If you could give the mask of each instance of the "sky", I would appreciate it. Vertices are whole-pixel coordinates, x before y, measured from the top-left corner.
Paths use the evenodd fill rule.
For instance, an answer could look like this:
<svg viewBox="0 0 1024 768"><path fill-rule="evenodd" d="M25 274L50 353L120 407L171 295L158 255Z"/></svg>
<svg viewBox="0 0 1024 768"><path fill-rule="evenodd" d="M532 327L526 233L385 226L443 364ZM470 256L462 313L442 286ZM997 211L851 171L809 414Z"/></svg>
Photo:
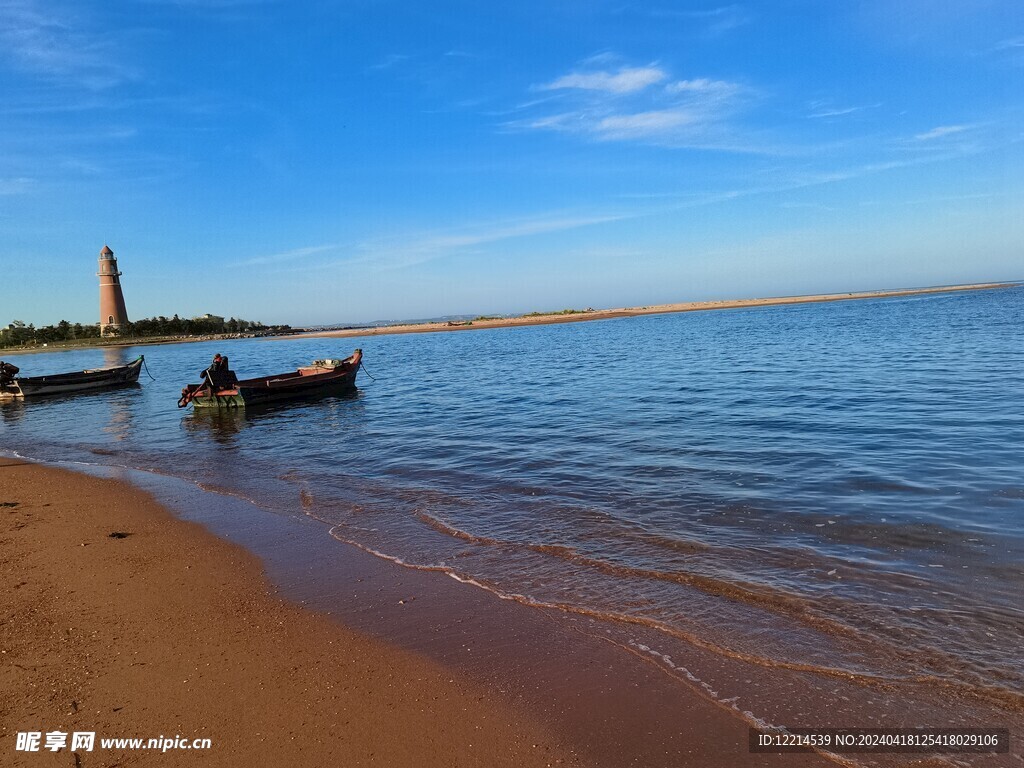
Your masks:
<svg viewBox="0 0 1024 768"><path fill-rule="evenodd" d="M130 317L212 314L305 325L816 293L1024 279L1024 5L1018 0L785 0L737 3L654 0L520 0L515 3L377 0L0 0L0 322L97 322L96 256L105 243L116 252Z"/></svg>

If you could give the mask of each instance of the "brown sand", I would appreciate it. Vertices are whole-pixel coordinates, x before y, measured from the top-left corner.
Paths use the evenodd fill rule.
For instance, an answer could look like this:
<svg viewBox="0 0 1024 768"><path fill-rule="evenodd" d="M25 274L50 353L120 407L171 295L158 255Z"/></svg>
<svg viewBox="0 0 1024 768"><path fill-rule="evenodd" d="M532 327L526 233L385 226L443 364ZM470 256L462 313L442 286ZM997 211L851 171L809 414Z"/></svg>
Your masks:
<svg viewBox="0 0 1024 768"><path fill-rule="evenodd" d="M693 302L597 310L568 314L537 315L472 321L472 325L449 325L445 322L406 324L368 328L356 328L315 332L275 338L346 337L392 334L474 330L589 321L658 314L727 309L879 298L1013 287L1011 283L985 283L979 284L832 294Z"/></svg>
<svg viewBox="0 0 1024 768"><path fill-rule="evenodd" d="M284 602L273 594L255 557L192 524L173 517L145 493L123 484L18 461L0 459L0 571L3 599L0 640L0 765L112 766L132 764L238 766L540 766L581 763L538 724L494 696L425 659L347 629L323 617ZM26 753L14 751L17 731L96 731L95 751ZM98 738L177 736L212 740L209 751L172 750L158 756L148 751L101 750ZM131 535L112 539L113 531Z"/></svg>

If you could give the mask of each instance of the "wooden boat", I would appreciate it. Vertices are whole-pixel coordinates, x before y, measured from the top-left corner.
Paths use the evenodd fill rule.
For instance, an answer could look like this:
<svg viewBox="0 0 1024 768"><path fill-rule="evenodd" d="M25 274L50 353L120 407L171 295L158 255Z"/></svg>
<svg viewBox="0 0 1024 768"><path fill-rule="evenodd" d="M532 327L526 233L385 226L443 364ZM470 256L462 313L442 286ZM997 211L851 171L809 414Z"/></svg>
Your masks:
<svg viewBox="0 0 1024 768"><path fill-rule="evenodd" d="M113 388L137 383L144 361L144 356L140 356L127 365L114 367L93 369L75 372L34 377L16 377L0 385L0 400L19 398L33 398L43 396L67 394L91 390Z"/></svg>
<svg viewBox="0 0 1024 768"><path fill-rule="evenodd" d="M361 364L362 350L357 348L351 356L343 360L328 359L315 361L309 366L299 368L293 372L237 381L233 384L217 388L208 382L186 385L177 404L181 409L191 404L196 408L236 408L257 405L270 402L316 396L345 394L354 390L356 375Z"/></svg>

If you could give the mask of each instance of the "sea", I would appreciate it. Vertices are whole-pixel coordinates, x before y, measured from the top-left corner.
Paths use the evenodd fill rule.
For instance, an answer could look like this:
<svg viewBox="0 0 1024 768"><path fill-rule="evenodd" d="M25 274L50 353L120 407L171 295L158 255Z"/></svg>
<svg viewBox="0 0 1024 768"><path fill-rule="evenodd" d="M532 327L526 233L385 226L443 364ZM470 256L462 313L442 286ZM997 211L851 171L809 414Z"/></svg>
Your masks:
<svg viewBox="0 0 1024 768"><path fill-rule="evenodd" d="M0 451L73 467L118 467L176 477L216 496L241 498L270 513L322 520L325 541L358 547L403 568L441 570L476 590L600 624L610 641L658 666L692 689L760 726L836 722L865 726L1020 727L1024 703L1024 287L658 315L528 327L346 338L253 339L26 354L12 359L28 376L125 363L143 353L148 367L136 388L0 406ZM216 351L226 355L241 378L291 370L316 358L343 357L362 347L365 367L351 396L213 414L177 408L181 386L194 381Z"/></svg>

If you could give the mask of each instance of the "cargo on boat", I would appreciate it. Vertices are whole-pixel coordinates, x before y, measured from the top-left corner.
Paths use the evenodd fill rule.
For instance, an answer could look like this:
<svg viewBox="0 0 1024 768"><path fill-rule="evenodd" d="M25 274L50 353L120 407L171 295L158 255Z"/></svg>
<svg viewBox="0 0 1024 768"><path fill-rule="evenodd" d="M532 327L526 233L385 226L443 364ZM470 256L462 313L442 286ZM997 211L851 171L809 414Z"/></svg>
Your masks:
<svg viewBox="0 0 1024 768"><path fill-rule="evenodd" d="M344 360L328 359L314 361L310 366L300 367L296 371L257 378L238 380L236 375L227 367L227 358L218 358L223 364L204 371L204 381L199 384L191 384L184 387L177 405L182 409L190 404L197 408L236 408L292 399L316 396L345 394L354 390L356 375L361 364L362 350L357 348L352 355Z"/></svg>
<svg viewBox="0 0 1024 768"><path fill-rule="evenodd" d="M8 363L0 363L0 400L20 398L32 398L51 395L60 395L95 390L113 388L137 383L144 361L144 355L126 365L35 377L18 377L19 369Z"/></svg>

